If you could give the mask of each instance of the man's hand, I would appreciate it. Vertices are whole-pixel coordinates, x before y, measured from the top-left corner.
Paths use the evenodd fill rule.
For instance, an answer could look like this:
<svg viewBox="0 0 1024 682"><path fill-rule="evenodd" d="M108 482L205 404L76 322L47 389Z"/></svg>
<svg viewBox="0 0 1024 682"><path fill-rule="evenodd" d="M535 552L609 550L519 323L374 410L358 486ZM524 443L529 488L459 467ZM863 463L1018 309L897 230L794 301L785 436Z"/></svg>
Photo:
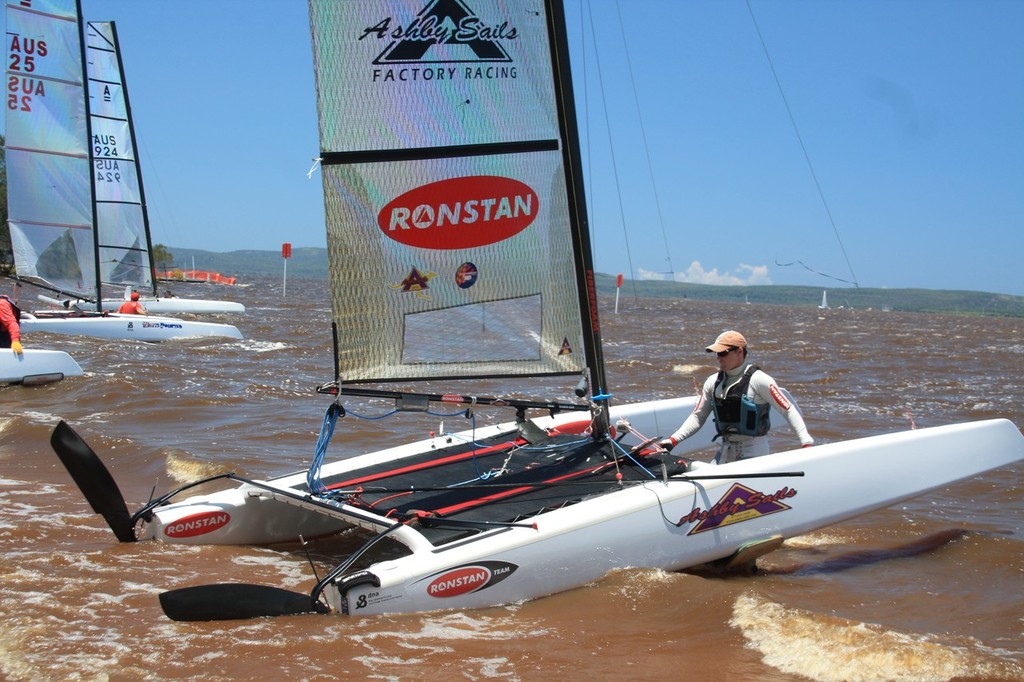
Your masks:
<svg viewBox="0 0 1024 682"><path fill-rule="evenodd" d="M11 349L19 356L23 355L23 348L20 340L13 340L11 344Z"/></svg>

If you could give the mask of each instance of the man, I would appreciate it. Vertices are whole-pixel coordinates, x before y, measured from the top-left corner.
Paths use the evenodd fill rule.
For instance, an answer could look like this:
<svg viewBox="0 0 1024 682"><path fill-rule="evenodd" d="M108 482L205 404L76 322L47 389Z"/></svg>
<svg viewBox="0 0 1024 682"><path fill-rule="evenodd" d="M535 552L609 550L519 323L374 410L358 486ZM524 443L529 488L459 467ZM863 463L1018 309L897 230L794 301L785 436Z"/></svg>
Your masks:
<svg viewBox="0 0 1024 682"><path fill-rule="evenodd" d="M699 430L709 415L714 414L717 432L723 443L715 461L723 463L770 454L766 435L770 428L769 410L770 406L784 415L804 448L814 443L796 406L789 401L773 378L754 365L746 362L748 351L747 340L737 331L725 331L705 351L717 354L720 371L706 379L695 409L673 435L658 443L668 451Z"/></svg>
<svg viewBox="0 0 1024 682"><path fill-rule="evenodd" d="M147 312L139 300L141 295L136 291L131 292L130 301L125 301L119 308L117 312L123 314L130 314L147 315Z"/></svg>
<svg viewBox="0 0 1024 682"><path fill-rule="evenodd" d="M5 295L0 295L0 348L10 348L19 356L23 354L23 349L20 340L20 309Z"/></svg>

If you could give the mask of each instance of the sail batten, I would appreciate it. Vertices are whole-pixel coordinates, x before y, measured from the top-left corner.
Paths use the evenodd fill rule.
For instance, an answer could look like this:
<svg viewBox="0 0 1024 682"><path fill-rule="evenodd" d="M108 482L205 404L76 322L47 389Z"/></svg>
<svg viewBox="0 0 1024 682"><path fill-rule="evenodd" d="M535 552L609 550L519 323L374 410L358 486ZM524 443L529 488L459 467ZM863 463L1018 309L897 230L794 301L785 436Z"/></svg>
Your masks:
<svg viewBox="0 0 1024 682"><path fill-rule="evenodd" d="M342 383L562 375L583 373L592 364L593 326L581 278L577 236L578 209L570 204L571 147L560 119L565 105L553 67L552 11L527 11L516 2L441 0L377 0L373 2L310 0L323 183L338 376Z"/></svg>
<svg viewBox="0 0 1024 682"><path fill-rule="evenodd" d="M365 163L373 161L399 161L435 158L450 158L539 151L555 151L559 149L559 140L543 140L473 145L464 145L428 148L371 150L347 152L326 152L321 158L321 165L330 165L352 163Z"/></svg>

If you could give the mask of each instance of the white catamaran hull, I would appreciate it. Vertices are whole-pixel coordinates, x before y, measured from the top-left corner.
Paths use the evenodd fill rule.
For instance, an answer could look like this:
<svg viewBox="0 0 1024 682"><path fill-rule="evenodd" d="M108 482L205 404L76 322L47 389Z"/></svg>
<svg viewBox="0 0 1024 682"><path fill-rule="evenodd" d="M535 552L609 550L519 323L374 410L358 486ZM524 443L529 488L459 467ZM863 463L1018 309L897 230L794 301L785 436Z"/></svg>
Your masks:
<svg viewBox="0 0 1024 682"><path fill-rule="evenodd" d="M330 586L325 593L335 611L355 615L482 607L541 597L584 585L617 568L640 567L678 570L729 557L748 544L792 537L878 509L1024 458L1024 437L1010 421L995 420L913 431L836 443L713 467L714 474L733 474L729 479L655 481L594 498L529 519L533 527L494 530L454 543L443 551L428 545L414 546L412 555L372 565L366 575ZM803 477L746 478L749 474L802 470Z"/></svg>
<svg viewBox="0 0 1024 682"><path fill-rule="evenodd" d="M395 528L391 536L412 550L408 556L375 564L366 570L342 578L323 591L334 610L355 615L480 607L540 597L587 584L615 568L638 567L678 570L732 557L743 548L762 543L773 548L780 541L882 508L1024 458L1024 437L1010 421L1001 419L901 432L805 448L722 465L707 464L689 473L630 485L520 520L523 527L503 527L436 546L410 524ZM304 492L305 473L184 500L152 511L152 521L143 527L140 537L180 543L271 543L334 532L352 525L379 531L397 522L339 503L330 508ZM693 408L693 398L637 404L613 410L613 421L626 418L639 433L663 433ZM325 476L390 461L397 470L412 455L431 449L432 441L424 441L339 462ZM705 435L683 442L691 451L709 445L710 428ZM543 427L573 421L574 414L536 420ZM627 447L640 441L633 433L622 441Z"/></svg>
<svg viewBox="0 0 1024 682"><path fill-rule="evenodd" d="M180 319L167 317L112 314L101 316L45 316L23 313L21 321L22 333L43 332L59 334L82 335L113 339L131 339L149 342L158 342L172 339L206 337L243 338L238 329L232 325Z"/></svg>
<svg viewBox="0 0 1024 682"><path fill-rule="evenodd" d="M7 347L0 350L0 383L16 383L28 385L47 383L74 376L81 376L84 372L77 362L66 352L53 350L30 349L26 348L20 356Z"/></svg>

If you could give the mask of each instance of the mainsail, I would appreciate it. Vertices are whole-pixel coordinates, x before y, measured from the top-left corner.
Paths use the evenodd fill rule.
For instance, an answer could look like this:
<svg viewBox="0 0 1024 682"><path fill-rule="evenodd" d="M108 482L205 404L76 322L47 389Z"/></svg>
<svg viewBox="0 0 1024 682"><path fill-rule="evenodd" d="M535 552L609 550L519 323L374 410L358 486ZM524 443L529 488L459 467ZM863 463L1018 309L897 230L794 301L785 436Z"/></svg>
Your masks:
<svg viewBox="0 0 1024 682"><path fill-rule="evenodd" d="M85 26L85 56L88 84L91 148L96 206L96 245L101 285L115 285L123 290L126 284L143 292L156 293L154 272L150 256L151 244L142 181L130 112L130 106L117 38L116 25L112 22L87 22Z"/></svg>
<svg viewBox="0 0 1024 682"><path fill-rule="evenodd" d="M84 297L95 295L96 271L93 224L93 205L88 140L87 108L83 76L78 3L74 0L10 0L6 6L8 106L6 116L6 159L8 182L8 217L17 275L44 286Z"/></svg>
<svg viewBox="0 0 1024 682"><path fill-rule="evenodd" d="M571 87L567 72L566 45L553 44L554 23L565 24L559 2L546 2L546 13L535 12L536 3L446 0L309 1L316 81L333 318L336 329L337 361L341 383L448 378L534 376L590 372L595 391L604 387L590 252L583 206Z"/></svg>

